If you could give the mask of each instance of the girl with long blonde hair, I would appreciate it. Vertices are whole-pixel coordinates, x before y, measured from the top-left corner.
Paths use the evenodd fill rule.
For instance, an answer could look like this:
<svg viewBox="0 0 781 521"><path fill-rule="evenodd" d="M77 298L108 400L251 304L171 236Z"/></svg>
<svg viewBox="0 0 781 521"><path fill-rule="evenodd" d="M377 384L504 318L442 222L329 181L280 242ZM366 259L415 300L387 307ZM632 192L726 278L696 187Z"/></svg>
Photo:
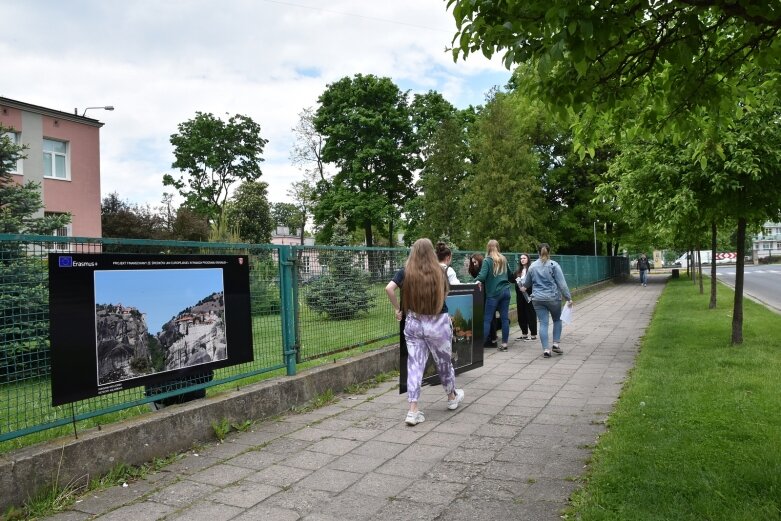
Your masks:
<svg viewBox="0 0 781 521"><path fill-rule="evenodd" d="M452 410L456 409L464 396L464 391L456 388L455 373L452 363L452 326L445 300L449 289L445 272L440 265L432 243L429 239L421 238L412 245L405 267L398 271L386 287L386 292L395 312L398 321L405 317L404 335L408 351L407 366L407 389L409 408L405 422L412 426L425 421L424 413L417 408L424 371L429 354L434 358L442 385L448 396L447 409ZM396 288L404 288L400 306L395 292Z"/></svg>
<svg viewBox="0 0 781 521"><path fill-rule="evenodd" d="M487 245L486 255L479 273L476 278L477 282L481 287L484 285L486 298L485 304L483 329L484 333L484 343L488 341L491 322L496 311L499 310L502 327L502 341L498 351L506 351L509 338L509 318L510 288L511 284L508 279L506 258L501 254L498 241L490 240Z"/></svg>

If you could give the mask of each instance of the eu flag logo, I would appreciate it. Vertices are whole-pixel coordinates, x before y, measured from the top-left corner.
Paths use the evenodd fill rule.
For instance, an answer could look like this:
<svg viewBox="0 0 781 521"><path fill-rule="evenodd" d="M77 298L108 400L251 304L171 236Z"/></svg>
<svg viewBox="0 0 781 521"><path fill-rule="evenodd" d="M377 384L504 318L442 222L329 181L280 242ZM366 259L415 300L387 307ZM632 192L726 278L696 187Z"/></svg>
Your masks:
<svg viewBox="0 0 781 521"><path fill-rule="evenodd" d="M73 267L73 263L72 258L71 256L61 256L58 258L59 264L58 262L59 267L64 268L68 268Z"/></svg>

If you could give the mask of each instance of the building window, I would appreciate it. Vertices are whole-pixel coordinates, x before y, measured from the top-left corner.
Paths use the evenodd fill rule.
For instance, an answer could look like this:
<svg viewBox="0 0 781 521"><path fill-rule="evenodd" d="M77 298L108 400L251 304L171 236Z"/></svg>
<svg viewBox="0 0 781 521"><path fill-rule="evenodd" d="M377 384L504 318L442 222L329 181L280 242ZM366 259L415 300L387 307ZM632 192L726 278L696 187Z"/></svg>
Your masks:
<svg viewBox="0 0 781 521"><path fill-rule="evenodd" d="M65 142L47 139L43 139L43 155L44 177L59 179L70 179L69 172L68 144Z"/></svg>
<svg viewBox="0 0 781 521"><path fill-rule="evenodd" d="M13 174L22 175L22 160L20 159L15 162L9 162L9 173ZM4 132L0 137L5 137L9 139L13 145L19 145L20 141L20 134L13 132Z"/></svg>
<svg viewBox="0 0 781 521"><path fill-rule="evenodd" d="M70 237L72 233L71 223L56 229L50 234L57 237ZM59 243L47 243L47 249L54 251L70 251L71 243L57 242ZM62 213L52 212L45 212L44 217L63 215Z"/></svg>
<svg viewBox="0 0 781 521"><path fill-rule="evenodd" d="M762 245L764 250L771 250L772 248L772 243L770 242L764 242Z"/></svg>
<svg viewBox="0 0 781 521"><path fill-rule="evenodd" d="M777 242L776 245L776 249L781 249L781 242Z"/></svg>

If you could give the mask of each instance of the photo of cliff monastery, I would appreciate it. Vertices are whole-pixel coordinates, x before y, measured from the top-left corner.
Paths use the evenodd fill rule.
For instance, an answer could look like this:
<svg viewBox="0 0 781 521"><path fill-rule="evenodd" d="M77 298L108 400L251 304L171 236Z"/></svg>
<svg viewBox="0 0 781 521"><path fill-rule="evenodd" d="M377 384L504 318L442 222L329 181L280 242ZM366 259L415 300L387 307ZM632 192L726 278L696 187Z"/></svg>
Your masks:
<svg viewBox="0 0 781 521"><path fill-rule="evenodd" d="M95 303L98 386L148 375L228 359L225 319L225 305L220 270L198 270L159 270L165 273L164 277L156 270L118 271L96 272L96 298ZM188 283L185 290L177 286L176 281ZM105 300L109 293L114 293L114 300ZM219 272L219 280L214 279L214 273L203 272ZM185 272L173 277L170 272Z"/></svg>

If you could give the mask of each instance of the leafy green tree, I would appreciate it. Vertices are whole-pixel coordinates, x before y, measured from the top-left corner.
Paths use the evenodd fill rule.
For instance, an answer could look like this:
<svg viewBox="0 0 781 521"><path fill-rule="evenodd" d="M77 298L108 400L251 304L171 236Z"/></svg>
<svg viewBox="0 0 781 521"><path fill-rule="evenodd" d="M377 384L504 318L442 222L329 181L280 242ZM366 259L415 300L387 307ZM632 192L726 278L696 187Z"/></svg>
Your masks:
<svg viewBox="0 0 781 521"><path fill-rule="evenodd" d="M196 112L195 118L178 124L178 133L171 135L170 141L174 148L175 160L172 165L184 174L178 178L166 173L163 178L163 186L173 186L185 200L186 206L213 223L221 217L232 186L237 182L254 182L261 176L262 151L267 141L260 136L260 126L247 116L237 114L224 121L209 113Z"/></svg>
<svg viewBox="0 0 781 521"><path fill-rule="evenodd" d="M301 212L294 203L280 202L271 204L271 214L274 225L287 227L292 234L294 230L300 230L302 223Z"/></svg>
<svg viewBox="0 0 781 521"><path fill-rule="evenodd" d="M154 212L149 206L141 206L122 200L116 191L103 198L101 206L101 221L103 237L112 238L126 238L157 239L164 238L165 228L163 217Z"/></svg>
<svg viewBox="0 0 781 521"><path fill-rule="evenodd" d="M420 237L430 237L435 238L446 235L459 245L465 240L466 224L468 217L463 211L464 203L465 184L469 173L469 130L466 118L460 113L451 113L438 122L437 127L423 143L421 149L426 151L417 187L421 194L410 201L405 209L407 220L407 234L404 238L410 242Z"/></svg>
<svg viewBox="0 0 781 521"><path fill-rule="evenodd" d="M176 216L172 226L172 235L171 239L175 240L190 241L207 241L210 233L210 226L206 219L186 206L182 205L176 211Z"/></svg>
<svg viewBox="0 0 781 521"><path fill-rule="evenodd" d="M291 163L305 172L306 178L315 182L320 181L325 181L326 177L323 156L324 136L317 131L314 124L315 111L309 107L304 109L299 114L299 121L292 130L294 135L294 144L290 152Z"/></svg>
<svg viewBox="0 0 781 521"><path fill-rule="evenodd" d="M657 234L667 233L679 243L684 241L690 249L700 250L710 236L713 249L714 226L723 223L736 223L737 262L731 343L742 344L742 301L746 227L759 225L766 220L777 216L781 210L781 131L777 123L781 114L781 105L775 92L771 90L754 99L754 109L722 130L721 137L722 146L708 154L700 165L692 165L691 158L699 144L677 145L670 141L648 142L625 150L611 169L610 183L600 189L614 191L631 221L637 222L642 215L655 210ZM710 276L716 277L713 269Z"/></svg>
<svg viewBox="0 0 781 521"><path fill-rule="evenodd" d="M330 320L346 320L354 318L360 314L369 310L374 306L375 297L370 290L370 279L367 272L356 266L354 259L354 252L346 250L327 250L320 253L320 264L326 267L326 272L309 285L306 295L306 303L313 311L325 314ZM333 245L338 246L349 246L349 233L346 225L346 221L342 218L335 223Z"/></svg>
<svg viewBox="0 0 781 521"><path fill-rule="evenodd" d="M270 242L273 226L268 198L268 184L260 181L244 181L236 190L229 200L225 211L226 225L230 228L236 230L241 241L258 244L265 244Z"/></svg>
<svg viewBox="0 0 781 521"><path fill-rule="evenodd" d="M328 86L319 99L319 105L313 123L316 131L325 137L322 155L323 161L336 164L337 172L332 179L318 182L317 204L314 210L315 221L322 225L332 225L338 215L344 215L350 228L363 228L367 247L374 245L374 227L381 222L387 223L389 245L394 243L394 225L406 200L413 196L411 167L414 158L415 144L406 97L390 79L358 74L352 78L346 77Z"/></svg>
<svg viewBox="0 0 781 521"><path fill-rule="evenodd" d="M305 241L305 229L310 210L314 203L314 188L312 184L308 179L303 180L291 183L291 186L287 193L292 199L299 216L299 230L301 242L302 246Z"/></svg>
<svg viewBox="0 0 781 521"><path fill-rule="evenodd" d="M736 99L749 99L755 85L747 76L746 71L764 70L769 89L777 89L781 50L777 40L781 27L777 3L758 0L719 0L651 2L624 0L609 2L583 2L576 0L505 2L486 0L447 0L457 25L453 51L454 58L480 52L488 57L500 51L508 68L518 64L528 64L536 68L539 76L528 84L531 94L546 101L550 109L562 115L571 111L581 116L580 131L591 132L598 121L606 116L628 128L633 120L646 130L667 130L673 136L702 134L702 114L707 114L715 130L743 111L732 102Z"/></svg>

